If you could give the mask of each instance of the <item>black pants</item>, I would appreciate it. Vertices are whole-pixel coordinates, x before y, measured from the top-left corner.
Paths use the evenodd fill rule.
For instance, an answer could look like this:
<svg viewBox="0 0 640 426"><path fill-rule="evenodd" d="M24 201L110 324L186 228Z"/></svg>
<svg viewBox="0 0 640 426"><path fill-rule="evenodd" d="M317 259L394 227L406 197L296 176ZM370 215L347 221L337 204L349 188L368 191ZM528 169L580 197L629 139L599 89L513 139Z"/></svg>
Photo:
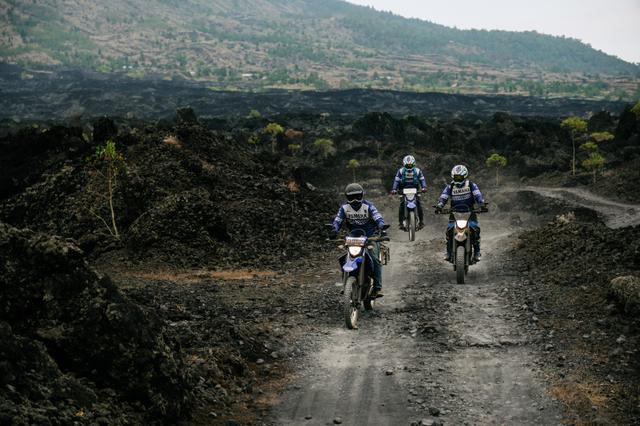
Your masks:
<svg viewBox="0 0 640 426"><path fill-rule="evenodd" d="M423 211L420 200L420 198L416 193L416 202L418 214L418 216L420 223L424 223L423 220ZM402 224L404 220L404 197L403 197L399 207L399 211L398 213L399 219L399 223Z"/></svg>

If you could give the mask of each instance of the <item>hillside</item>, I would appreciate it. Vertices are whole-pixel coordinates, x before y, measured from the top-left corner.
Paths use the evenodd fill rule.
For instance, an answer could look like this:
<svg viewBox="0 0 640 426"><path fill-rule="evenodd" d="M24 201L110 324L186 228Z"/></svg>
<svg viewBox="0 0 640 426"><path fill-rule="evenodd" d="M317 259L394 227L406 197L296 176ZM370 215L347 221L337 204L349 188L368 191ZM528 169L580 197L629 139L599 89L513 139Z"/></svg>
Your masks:
<svg viewBox="0 0 640 426"><path fill-rule="evenodd" d="M6 425L201 425L224 426L427 424L636 424L640 414L638 402L640 322L633 303L610 299L607 288L611 278L639 274L640 226L610 229L599 219L626 217L631 225L640 223L640 206L622 204L626 197L637 204L640 181L640 119L628 107L619 117L603 111L588 120L588 131L610 131L616 138L600 144L606 166L595 187L587 170L570 175L571 142L559 118L519 117L500 112L485 120L394 117L387 113L369 113L356 118L302 114L277 119L286 131L274 139L264 130L272 120L258 117L205 120L184 108L171 120L112 120L105 117L69 127L56 123L31 124L0 138L0 420ZM385 298L361 319L359 331L344 330L338 251L323 225L335 215L342 187L355 174L388 222L395 225L398 200L386 196L399 160L410 151L424 169L429 188L422 201L427 207L448 181L450 166L464 160L490 203L490 212L482 216L483 263L472 266L464 285L456 284L453 271L441 258L446 220L425 209L426 226L412 243L395 226L390 229L390 263L385 268ZM117 181L112 204L121 239L114 238L106 218L110 204L99 190L103 175L94 152L111 138L126 163ZM543 186L553 176L565 179L555 193L588 194L586 187L610 198L578 198L574 207L529 185L535 176ZM483 161L493 151L509 158L501 186L492 186L494 172ZM370 421L364 416L376 408L394 421ZM354 158L361 165L353 171L346 167ZM317 144L318 138L332 138L329 144Z"/></svg>
<svg viewBox="0 0 640 426"><path fill-rule="evenodd" d="M0 0L0 60L29 67L66 66L106 72L126 73L134 77L177 76L206 81L213 87L221 89L304 88L380 88L458 93L501 93L543 96L574 96L590 98L631 99L638 97L640 67L595 50L577 40L528 32L460 30L421 20L409 19L340 1L282 0L145 0L101 2L46 0L16 1Z"/></svg>

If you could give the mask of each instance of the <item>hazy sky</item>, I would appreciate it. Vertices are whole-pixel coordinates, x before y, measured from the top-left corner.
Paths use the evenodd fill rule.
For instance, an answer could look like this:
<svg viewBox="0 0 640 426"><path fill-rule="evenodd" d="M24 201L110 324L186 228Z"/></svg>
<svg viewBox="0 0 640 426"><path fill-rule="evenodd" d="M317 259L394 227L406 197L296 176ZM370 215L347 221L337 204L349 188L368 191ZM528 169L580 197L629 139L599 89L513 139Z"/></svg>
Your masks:
<svg viewBox="0 0 640 426"><path fill-rule="evenodd" d="M440 24L465 29L473 28L482 29L497 29L518 31L535 30L541 33L556 35L563 35L581 40L594 48L619 57L627 61L640 63L640 0L497 0L346 0L354 4L371 6L378 10L390 11L399 15L427 20Z"/></svg>

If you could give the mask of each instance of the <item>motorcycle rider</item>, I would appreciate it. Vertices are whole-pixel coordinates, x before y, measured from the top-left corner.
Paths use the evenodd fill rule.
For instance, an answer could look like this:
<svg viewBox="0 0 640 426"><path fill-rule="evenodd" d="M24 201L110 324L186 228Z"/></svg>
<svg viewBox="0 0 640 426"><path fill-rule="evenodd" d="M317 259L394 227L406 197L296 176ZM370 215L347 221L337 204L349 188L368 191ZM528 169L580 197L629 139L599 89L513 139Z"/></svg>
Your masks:
<svg viewBox="0 0 640 426"><path fill-rule="evenodd" d="M421 189L423 193L426 191L426 181L422 171L419 168L415 167L415 158L411 155L406 155L403 159L403 166L397 172L393 184L391 192L394 195L398 193L398 189L411 188ZM424 225L423 218L423 210L420 202L420 198L416 196L416 202L417 206L419 223L417 229L421 229ZM403 223L404 219L404 198L399 207L399 211L398 215L399 219L399 228L404 229Z"/></svg>
<svg viewBox="0 0 640 426"><path fill-rule="evenodd" d="M345 187L345 195L348 202L342 205L333 221L331 235L335 238L344 222L348 231L360 230L366 237L371 237L377 232L385 235L382 229L385 224L384 219L375 206L369 201L364 199L364 189L360 184L352 183ZM370 254L374 283L373 297L382 297L382 270L379 259L380 243L376 242Z"/></svg>
<svg viewBox="0 0 640 426"><path fill-rule="evenodd" d="M452 180L450 184L446 185L437 202L436 208L436 212L440 212L451 197L451 210L471 211L475 203L483 210L485 210L483 195L476 184L468 179L468 169L463 165L455 165L451 171L451 176ZM469 219L469 225L474 235L473 243L474 251L474 261L479 261L481 257L480 248L480 229L476 213L472 213ZM447 246L446 247L445 260L450 262L452 253L452 240L455 221L451 214L446 233Z"/></svg>

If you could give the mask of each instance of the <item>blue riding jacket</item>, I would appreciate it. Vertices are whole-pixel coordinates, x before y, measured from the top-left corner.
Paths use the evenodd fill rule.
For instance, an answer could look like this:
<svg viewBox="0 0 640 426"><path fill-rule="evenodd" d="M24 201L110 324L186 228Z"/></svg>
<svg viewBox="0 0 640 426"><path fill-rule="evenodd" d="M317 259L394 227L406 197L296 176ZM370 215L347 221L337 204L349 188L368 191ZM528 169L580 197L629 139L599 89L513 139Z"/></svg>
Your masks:
<svg viewBox="0 0 640 426"><path fill-rule="evenodd" d="M392 188L392 191L397 191L398 187L407 188L426 188L426 180L423 173L419 168L415 167L411 169L406 169L404 166L397 171Z"/></svg>
<svg viewBox="0 0 640 426"><path fill-rule="evenodd" d="M480 204L484 204L484 199L482 194L476 184L467 179L461 186L457 186L452 183L445 186L438 200L437 205L440 207L444 207L448 200L451 199L451 208L455 210L463 206L468 207L469 212L475 203Z"/></svg>
<svg viewBox="0 0 640 426"><path fill-rule="evenodd" d="M341 227L345 223L349 231L360 229L364 232L367 237L371 237L376 231L380 227L384 226L384 219L375 206L367 200L363 200L362 204L358 210L355 210L350 204L346 203L341 206L333 222L333 228L337 233Z"/></svg>

